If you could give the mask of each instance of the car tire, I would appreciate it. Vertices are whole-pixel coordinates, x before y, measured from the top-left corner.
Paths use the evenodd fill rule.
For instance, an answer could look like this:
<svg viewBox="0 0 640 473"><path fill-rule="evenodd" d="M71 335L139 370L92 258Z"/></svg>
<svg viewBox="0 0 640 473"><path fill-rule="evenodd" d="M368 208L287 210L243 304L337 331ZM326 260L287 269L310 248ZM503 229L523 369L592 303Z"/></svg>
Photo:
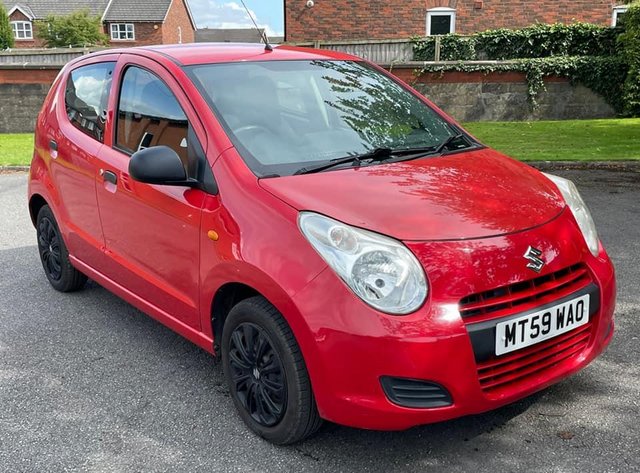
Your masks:
<svg viewBox="0 0 640 473"><path fill-rule="evenodd" d="M246 425L257 434L275 444L284 445L301 441L316 432L322 424L317 408L306 366L299 347L289 326L279 311L264 298L259 296L245 299L232 308L224 324L222 340L222 360L226 381L233 401Z"/></svg>
<svg viewBox="0 0 640 473"><path fill-rule="evenodd" d="M87 276L83 274L71 265L69 258L69 254L54 216L49 206L45 205L39 210L36 221L38 248L40 257L43 267L46 276L53 288L61 292L69 292L76 291L84 287L87 281Z"/></svg>

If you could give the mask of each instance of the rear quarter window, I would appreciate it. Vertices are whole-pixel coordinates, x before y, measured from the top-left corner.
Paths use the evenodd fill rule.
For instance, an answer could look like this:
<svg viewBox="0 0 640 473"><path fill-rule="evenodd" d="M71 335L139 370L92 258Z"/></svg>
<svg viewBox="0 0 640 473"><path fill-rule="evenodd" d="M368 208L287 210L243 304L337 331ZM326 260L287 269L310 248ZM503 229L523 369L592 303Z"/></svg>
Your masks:
<svg viewBox="0 0 640 473"><path fill-rule="evenodd" d="M74 126L98 141L103 142L108 100L111 85L115 62L104 62L80 67L72 70L67 79L65 91L65 106L68 119Z"/></svg>

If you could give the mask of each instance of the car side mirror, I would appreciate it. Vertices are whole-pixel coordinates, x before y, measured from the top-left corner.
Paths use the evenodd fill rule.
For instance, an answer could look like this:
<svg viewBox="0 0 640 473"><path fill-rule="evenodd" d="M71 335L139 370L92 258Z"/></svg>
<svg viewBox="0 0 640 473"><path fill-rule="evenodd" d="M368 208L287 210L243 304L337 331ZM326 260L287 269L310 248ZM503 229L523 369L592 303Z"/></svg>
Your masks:
<svg viewBox="0 0 640 473"><path fill-rule="evenodd" d="M128 168L130 176L135 180L145 183L153 184L194 187L198 185L198 181L187 177L183 163L177 153L172 149L166 146L153 146L135 152L131 157Z"/></svg>

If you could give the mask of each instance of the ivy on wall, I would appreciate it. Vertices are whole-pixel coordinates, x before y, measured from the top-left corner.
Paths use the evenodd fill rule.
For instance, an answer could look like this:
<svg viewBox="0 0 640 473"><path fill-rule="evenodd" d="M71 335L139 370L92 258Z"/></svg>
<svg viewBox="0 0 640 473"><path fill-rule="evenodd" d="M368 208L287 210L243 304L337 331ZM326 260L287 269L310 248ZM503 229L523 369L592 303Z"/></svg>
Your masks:
<svg viewBox="0 0 640 473"><path fill-rule="evenodd" d="M525 74L527 80L529 101L537 108L537 96L545 89L544 78L551 76L565 77L575 84L582 84L604 97L617 113L627 115L640 115L640 0L631 5L625 16L624 29L603 27L584 23L541 25L536 25L518 30L497 29L487 31L470 36L446 35L440 37L440 59L449 63L427 63L415 73L474 72L519 72ZM415 60L433 61L436 46L435 37L413 38ZM473 60L492 60L501 62L472 63Z"/></svg>
<svg viewBox="0 0 640 473"><path fill-rule="evenodd" d="M524 58L537 58L555 56L604 56L617 54L617 38L620 33L619 29L606 27L585 23L575 23L567 25L559 24L539 24L517 30L503 29L489 30L469 36L451 34L440 37L441 46L440 60L502 60ZM436 38L432 36L424 38L413 37L414 60L432 61L435 59L435 48Z"/></svg>

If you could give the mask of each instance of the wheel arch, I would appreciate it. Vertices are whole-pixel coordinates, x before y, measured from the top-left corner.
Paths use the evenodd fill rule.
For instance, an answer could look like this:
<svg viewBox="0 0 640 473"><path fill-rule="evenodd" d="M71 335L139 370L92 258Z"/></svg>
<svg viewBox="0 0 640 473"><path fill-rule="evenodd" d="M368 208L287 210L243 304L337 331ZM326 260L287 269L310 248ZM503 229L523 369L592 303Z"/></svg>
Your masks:
<svg viewBox="0 0 640 473"><path fill-rule="evenodd" d="M229 313L233 307L243 300L256 296L261 296L268 300L264 295L250 285L239 282L227 282L218 288L214 294L211 305L210 316L210 320L213 337L214 352L219 354L219 341L221 340L224 323Z"/></svg>
<svg viewBox="0 0 640 473"><path fill-rule="evenodd" d="M35 193L30 197L28 205L30 217L33 225L36 226L36 220L39 212L42 207L49 204L41 194Z"/></svg>

